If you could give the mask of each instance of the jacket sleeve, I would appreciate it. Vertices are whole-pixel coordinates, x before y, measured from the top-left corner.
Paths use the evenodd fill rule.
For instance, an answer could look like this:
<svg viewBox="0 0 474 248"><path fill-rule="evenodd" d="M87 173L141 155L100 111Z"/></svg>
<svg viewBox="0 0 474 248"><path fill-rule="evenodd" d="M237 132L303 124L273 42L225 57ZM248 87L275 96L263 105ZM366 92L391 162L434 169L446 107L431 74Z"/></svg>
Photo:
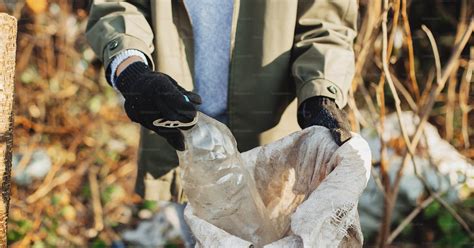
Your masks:
<svg viewBox="0 0 474 248"><path fill-rule="evenodd" d="M353 47L353 41L356 35L356 27L358 8L357 0L301 0L298 4L297 22L295 32L295 39L293 49L293 54L294 61L292 65L292 72L296 85L296 91L298 99L298 106L305 100L314 96L325 96L334 99L339 108L345 107L347 100L347 95L353 78L355 65Z"/></svg>
<svg viewBox="0 0 474 248"><path fill-rule="evenodd" d="M89 18L86 29L86 36L89 43L96 54L103 63L105 68L108 68L113 57L125 50L130 49L138 50L144 53L148 60L149 65L153 68L153 61L151 55L154 49L153 42L154 35L147 19L150 19L150 5L149 0L119 1L94 0L91 5Z"/></svg>

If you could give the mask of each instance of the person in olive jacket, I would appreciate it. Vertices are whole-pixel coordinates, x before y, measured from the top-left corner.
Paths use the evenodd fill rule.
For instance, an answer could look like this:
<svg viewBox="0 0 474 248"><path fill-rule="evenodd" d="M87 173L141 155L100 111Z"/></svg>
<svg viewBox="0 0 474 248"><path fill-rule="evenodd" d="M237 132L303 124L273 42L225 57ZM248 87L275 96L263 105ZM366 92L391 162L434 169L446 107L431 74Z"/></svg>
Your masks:
<svg viewBox="0 0 474 248"><path fill-rule="evenodd" d="M353 41L355 37L358 6L356 0L162 0L97 1L92 2L86 35L91 46L106 68L106 80L123 95L125 111L131 120L142 125L136 191L147 199L183 201L177 165L176 150L184 150L183 138L178 129L156 126L157 120L186 125L193 122L198 110L226 124L234 134L241 152L259 145L259 134L279 124L283 111L296 96L298 103L297 121L301 128L318 125L327 127L339 145L350 139L350 126L342 108L346 105L348 92L354 73Z"/></svg>

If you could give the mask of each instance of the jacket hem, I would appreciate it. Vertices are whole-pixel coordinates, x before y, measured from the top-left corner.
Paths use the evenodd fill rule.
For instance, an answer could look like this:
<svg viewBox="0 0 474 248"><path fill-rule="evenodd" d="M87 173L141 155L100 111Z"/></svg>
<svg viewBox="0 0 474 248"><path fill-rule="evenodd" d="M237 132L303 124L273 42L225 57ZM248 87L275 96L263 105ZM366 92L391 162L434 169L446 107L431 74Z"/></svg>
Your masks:
<svg viewBox="0 0 474 248"><path fill-rule="evenodd" d="M323 96L328 97L335 100L337 106L341 109L347 104L347 100L344 96L342 89L338 85L334 83L329 80L322 78L314 78L303 83L298 92L298 107L307 99L316 96Z"/></svg>

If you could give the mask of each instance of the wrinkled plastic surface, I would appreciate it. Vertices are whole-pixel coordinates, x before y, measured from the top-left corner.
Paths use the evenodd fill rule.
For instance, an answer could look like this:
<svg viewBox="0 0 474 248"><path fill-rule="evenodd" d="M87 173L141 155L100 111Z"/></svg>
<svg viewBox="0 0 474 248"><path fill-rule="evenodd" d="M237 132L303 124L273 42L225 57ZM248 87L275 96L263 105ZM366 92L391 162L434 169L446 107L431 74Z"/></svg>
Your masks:
<svg viewBox="0 0 474 248"><path fill-rule="evenodd" d="M366 185L370 175L371 157L370 150L364 139L357 135L340 147L335 144L328 129L321 127L311 127L292 134L270 144L255 148L240 155L236 149L235 142L229 130L224 126L207 117L200 117L198 129L203 128L208 131L198 131L195 136L190 135L193 129L185 132L187 151L178 154L183 171L184 190L190 202L185 211L185 217L196 239L198 247L249 247L253 245L268 247L361 247L363 239L360 229L357 208L358 199ZM219 186L227 178L232 178L226 173L236 166L222 165L237 163L216 159L216 152L209 152L209 147L216 147L217 140L231 140L232 148L214 148L217 150L230 151L239 163L238 172L249 186L246 190L253 191L256 186L257 196L247 197L249 194L244 191L246 187L239 183L229 184L231 194L225 194L225 187ZM233 211L237 218L215 219L215 209L226 209L235 203L237 207ZM255 235L268 235L264 242L255 242L256 237L248 238L238 232L246 232L251 235L258 223L261 227ZM257 203L250 204L243 201L253 201ZM196 171L208 173L198 175ZM259 198L264 206L262 211Z"/></svg>

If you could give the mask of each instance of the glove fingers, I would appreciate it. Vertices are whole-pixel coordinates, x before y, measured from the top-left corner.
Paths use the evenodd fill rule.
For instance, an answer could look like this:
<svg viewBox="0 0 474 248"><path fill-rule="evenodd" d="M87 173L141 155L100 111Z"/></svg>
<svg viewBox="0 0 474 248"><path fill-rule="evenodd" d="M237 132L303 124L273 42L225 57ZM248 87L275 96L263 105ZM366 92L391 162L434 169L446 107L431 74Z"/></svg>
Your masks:
<svg viewBox="0 0 474 248"><path fill-rule="evenodd" d="M193 104L199 105L203 102L202 101L201 97L197 94L193 92L189 91L186 91L185 95L186 95Z"/></svg>
<svg viewBox="0 0 474 248"><path fill-rule="evenodd" d="M196 108L192 102L187 101L185 96L181 91L177 85L171 81L167 79L171 78L165 74L160 74L156 75L162 78L161 80L166 80L171 83L163 83L155 86L155 95L160 97L155 97L155 102L156 108L161 110L162 118L169 120L175 120L186 123L187 122L191 122L194 118L196 114Z"/></svg>
<svg viewBox="0 0 474 248"><path fill-rule="evenodd" d="M184 99L182 103L167 104L167 106L163 112L163 118L167 120L179 121L180 122L185 123L192 122L194 119L196 115L196 108L190 103L184 102ZM162 104L166 104L166 101L161 103Z"/></svg>
<svg viewBox="0 0 474 248"><path fill-rule="evenodd" d="M193 92L189 91L188 91L179 85L173 78L166 74L162 74L165 76L178 88L180 92L187 96L190 101L191 102L195 104L200 105L202 102L201 97L197 94Z"/></svg>

